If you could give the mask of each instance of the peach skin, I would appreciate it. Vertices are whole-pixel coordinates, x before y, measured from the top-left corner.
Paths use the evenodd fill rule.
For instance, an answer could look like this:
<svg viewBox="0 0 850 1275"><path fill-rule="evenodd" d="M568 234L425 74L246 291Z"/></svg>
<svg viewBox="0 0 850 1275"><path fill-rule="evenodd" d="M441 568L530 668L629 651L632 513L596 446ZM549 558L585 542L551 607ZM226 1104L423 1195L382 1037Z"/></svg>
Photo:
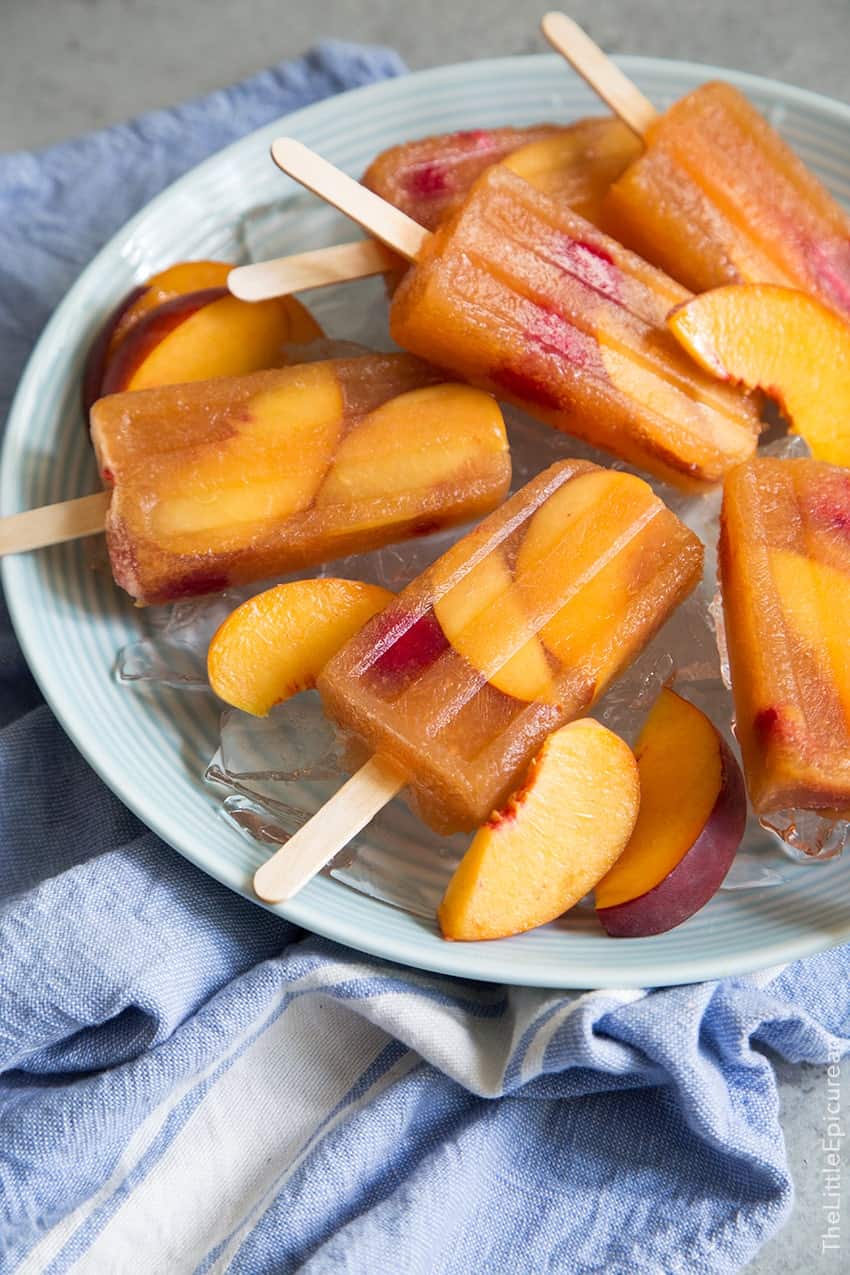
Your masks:
<svg viewBox="0 0 850 1275"><path fill-rule="evenodd" d="M680 924L707 903L721 885L742 839L747 817L747 799L740 767L717 729L698 708L669 689L662 689L634 746L640 779L641 804L638 820L623 854L595 887L596 914L607 933L615 937L641 937L662 933Z"/></svg>

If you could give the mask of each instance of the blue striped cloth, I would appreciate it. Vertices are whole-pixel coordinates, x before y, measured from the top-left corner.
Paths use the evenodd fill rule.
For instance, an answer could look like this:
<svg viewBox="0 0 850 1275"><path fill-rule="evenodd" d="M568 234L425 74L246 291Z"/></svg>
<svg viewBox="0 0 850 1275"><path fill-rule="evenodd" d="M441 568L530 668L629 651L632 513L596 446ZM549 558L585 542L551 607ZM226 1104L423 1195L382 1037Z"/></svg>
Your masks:
<svg viewBox="0 0 850 1275"><path fill-rule="evenodd" d="M474 985L393 967L307 935L231 894L178 857L128 814L68 743L31 681L4 612L0 620L0 1272L178 1275L188 1272L510 1275L543 1272L725 1272L739 1269L788 1215L791 1199L770 1052L794 1061L837 1059L849 1044L847 949L757 977L655 992L564 993ZM0 410L4 410L39 329L80 268L124 219L180 172L235 137L313 99L404 69L389 51L327 43L308 56L193 104L40 153L0 156Z"/></svg>

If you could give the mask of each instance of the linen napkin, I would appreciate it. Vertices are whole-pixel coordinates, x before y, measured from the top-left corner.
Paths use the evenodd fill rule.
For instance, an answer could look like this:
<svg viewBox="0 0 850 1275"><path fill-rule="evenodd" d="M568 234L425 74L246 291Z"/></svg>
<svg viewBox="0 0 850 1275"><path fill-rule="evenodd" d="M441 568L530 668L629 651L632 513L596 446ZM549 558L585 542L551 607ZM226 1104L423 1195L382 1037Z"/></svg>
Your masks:
<svg viewBox="0 0 850 1275"><path fill-rule="evenodd" d="M532 1272L722 1272L738 1270L788 1216L792 1194L779 1121L771 1052L789 1060L834 1061L848 1049L850 951L840 949L762 976L667 990L567 993L471 984L396 967L305 934L209 880L144 828L101 783L62 733L29 675L3 609L0 619L0 1271L110 1275L231 1271L425 1275ZM108 236L169 181L219 147L285 112L340 90L404 71L391 51L326 42L311 53L202 100L34 154L0 155L0 418L39 330L76 275Z"/></svg>

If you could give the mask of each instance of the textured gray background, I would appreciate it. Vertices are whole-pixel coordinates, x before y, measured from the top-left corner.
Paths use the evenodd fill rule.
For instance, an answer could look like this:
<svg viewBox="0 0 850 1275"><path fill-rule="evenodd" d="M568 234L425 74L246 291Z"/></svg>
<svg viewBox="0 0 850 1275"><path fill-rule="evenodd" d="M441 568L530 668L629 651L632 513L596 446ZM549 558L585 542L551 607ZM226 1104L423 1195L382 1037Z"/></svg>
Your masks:
<svg viewBox="0 0 850 1275"><path fill-rule="evenodd" d="M227 84L280 58L300 53L322 36L332 36L393 44L413 67L544 48L536 27L547 0L511 0L473 5L463 0L438 0L412 5L396 0L143 0L0 0L0 150L41 145ZM568 9L606 50L683 58L755 71L846 99L850 94L847 66L850 49L850 2L842 0L573 0Z"/></svg>
<svg viewBox="0 0 850 1275"><path fill-rule="evenodd" d="M412 67L544 49L536 27L546 0L510 0L472 6L460 0L432 0L429 4L405 5L399 0L247 0L0 0L0 150L37 147L230 83L282 57L297 55L323 36L392 44ZM573 0L568 9L608 51L675 57L758 72L850 101L850 0L687 0ZM782 1119L798 1198L792 1220L748 1268L752 1275L785 1275L840 1271L839 1255L821 1255L821 1152L825 1078L821 1069L779 1066ZM844 1203L844 1270L850 1248L850 1191ZM844 1182L850 1188L850 1164L845 1165Z"/></svg>

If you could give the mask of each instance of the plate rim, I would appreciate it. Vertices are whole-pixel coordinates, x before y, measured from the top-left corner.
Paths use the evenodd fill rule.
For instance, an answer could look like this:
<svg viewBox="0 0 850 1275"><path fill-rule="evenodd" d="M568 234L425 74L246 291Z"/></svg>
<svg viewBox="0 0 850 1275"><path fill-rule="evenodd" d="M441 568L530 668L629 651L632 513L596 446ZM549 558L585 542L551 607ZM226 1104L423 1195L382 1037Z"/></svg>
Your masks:
<svg viewBox="0 0 850 1275"><path fill-rule="evenodd" d="M81 754L111 791L154 833L199 869L252 902L300 926L350 948L418 969L469 979L551 988L624 988L677 985L743 975L834 947L850 938L850 919L840 934L819 930L797 940L790 952L787 941L759 948L755 960L745 947L734 954L720 953L707 973L705 954L678 961L675 970L643 959L639 977L601 971L593 975L593 959L568 957L571 982L553 975L530 982L523 971L511 978L509 940L499 940L499 949L507 951L502 969L495 973L481 950L492 950L492 944L439 944L423 958L414 935L382 937L380 929L365 933L358 923L338 914L325 924L320 902L325 889L351 889L340 882L320 879L287 905L263 905L246 885L244 874L216 859L213 864L180 843L179 830L166 813L144 807L123 791L119 764L112 766L81 735L75 715L51 680L51 669L31 630L26 604L25 556L4 558L0 567L11 622L30 670L51 711ZM12 463L17 444L15 426L23 403L41 378L41 364L103 258L114 254L153 213L232 154L281 129L297 133L305 116L344 100L406 93L424 82L454 81L460 72L482 77L547 63L565 65L557 53L544 53L481 59L414 71L332 95L273 120L222 148L182 175L142 207L107 240L80 273L54 311L31 352L10 404L0 459L0 506L4 513L20 510L20 477ZM625 54L613 60L639 80L642 72L658 76L725 79L746 90L768 93L828 115L850 127L850 105L823 94L760 75L698 62ZM624 965L634 965L640 947L653 939L635 939L623 947ZM370 899L371 904L395 910L390 903Z"/></svg>

